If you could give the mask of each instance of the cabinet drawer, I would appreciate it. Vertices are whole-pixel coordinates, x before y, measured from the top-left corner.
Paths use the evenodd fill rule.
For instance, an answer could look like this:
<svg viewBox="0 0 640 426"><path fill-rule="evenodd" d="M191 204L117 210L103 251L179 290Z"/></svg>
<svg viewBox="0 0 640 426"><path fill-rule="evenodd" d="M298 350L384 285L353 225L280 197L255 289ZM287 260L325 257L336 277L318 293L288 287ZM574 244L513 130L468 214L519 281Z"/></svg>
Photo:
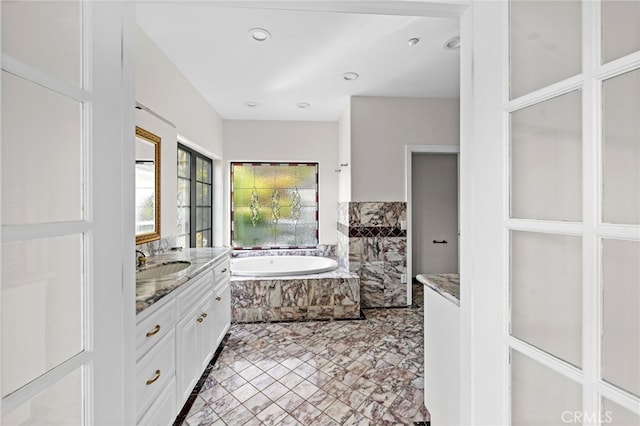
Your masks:
<svg viewBox="0 0 640 426"><path fill-rule="evenodd" d="M145 425L153 426L172 425L176 416L176 399L175 394L176 390L174 377L168 385L162 392L138 422L137 424L141 426Z"/></svg>
<svg viewBox="0 0 640 426"><path fill-rule="evenodd" d="M166 304L155 311L136 325L136 351L138 359L156 343L160 341L165 336L175 328L176 320L176 304L174 298Z"/></svg>
<svg viewBox="0 0 640 426"><path fill-rule="evenodd" d="M178 314L180 318L187 314L202 298L203 293L212 290L213 282L213 269L208 269L192 279L190 283L184 284L189 286L186 290L177 297L178 309Z"/></svg>
<svg viewBox="0 0 640 426"><path fill-rule="evenodd" d="M216 282L218 282L223 279L226 278L230 277L230 262L229 258L226 258L225 260L218 264L214 266L214 278Z"/></svg>
<svg viewBox="0 0 640 426"><path fill-rule="evenodd" d="M175 375L175 328L161 340L136 363L136 402L138 418L144 414L152 403L158 396L172 381Z"/></svg>

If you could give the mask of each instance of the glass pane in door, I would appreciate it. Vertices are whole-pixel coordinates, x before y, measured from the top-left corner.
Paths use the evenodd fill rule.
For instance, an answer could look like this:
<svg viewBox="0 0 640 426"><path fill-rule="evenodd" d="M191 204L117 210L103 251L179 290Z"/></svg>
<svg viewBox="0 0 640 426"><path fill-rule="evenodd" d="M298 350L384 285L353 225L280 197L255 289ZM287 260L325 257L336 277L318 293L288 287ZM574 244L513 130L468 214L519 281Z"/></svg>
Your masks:
<svg viewBox="0 0 640 426"><path fill-rule="evenodd" d="M603 100L602 111L603 115L602 122L603 127L602 158L603 221L607 223L628 224L640 224L640 68L604 81L602 87L602 96Z"/></svg>
<svg viewBox="0 0 640 426"><path fill-rule="evenodd" d="M52 1L14 1L2 1L2 52L7 54L39 70L82 88L82 3L78 0Z"/></svg>
<svg viewBox="0 0 640 426"><path fill-rule="evenodd" d="M603 397L602 402L602 408L601 417L603 425L614 426L635 426L640 425L640 415L632 412L621 406Z"/></svg>
<svg viewBox="0 0 640 426"><path fill-rule="evenodd" d="M28 425L37 426L63 426L87 424L83 397L84 391L84 368L80 367L31 399L23 403L2 418L2 424L6 426Z"/></svg>
<svg viewBox="0 0 640 426"><path fill-rule="evenodd" d="M581 258L582 246L581 237L516 231L511 231L511 267L510 271L511 321L511 334L518 338L576 366L581 366L581 339L582 263Z"/></svg>
<svg viewBox="0 0 640 426"><path fill-rule="evenodd" d="M575 418L574 413L582 414L581 386L576 383L516 351L511 350L511 424L519 426L555 426L565 424L581 424L582 416Z"/></svg>
<svg viewBox="0 0 640 426"><path fill-rule="evenodd" d="M61 237L6 243L2 244L2 332L1 336L2 358L2 392L4 397L80 352L84 349L83 314L84 287L83 282L83 235L70 235Z"/></svg>
<svg viewBox="0 0 640 426"><path fill-rule="evenodd" d="M582 20L581 2L576 0L556 1L510 0L510 38L509 42L510 66L510 91L512 99L581 73L582 50L581 35Z"/></svg>
<svg viewBox="0 0 640 426"><path fill-rule="evenodd" d="M602 242L602 295L603 299L602 326L602 379L629 392L640 396L640 241L605 239Z"/></svg>
<svg viewBox="0 0 640 426"><path fill-rule="evenodd" d="M3 71L2 79L2 220L4 225L19 225L82 220L83 216L83 182L82 103Z"/></svg>
<svg viewBox="0 0 640 426"><path fill-rule="evenodd" d="M601 9L602 15L602 62L605 63L634 52L640 50L640 2L627 0L603 0Z"/></svg>
<svg viewBox="0 0 640 426"><path fill-rule="evenodd" d="M511 113L511 145L510 149L511 163L511 186L510 190L511 208L511 217L515 218L580 222L582 217L582 144L581 93L574 91Z"/></svg>

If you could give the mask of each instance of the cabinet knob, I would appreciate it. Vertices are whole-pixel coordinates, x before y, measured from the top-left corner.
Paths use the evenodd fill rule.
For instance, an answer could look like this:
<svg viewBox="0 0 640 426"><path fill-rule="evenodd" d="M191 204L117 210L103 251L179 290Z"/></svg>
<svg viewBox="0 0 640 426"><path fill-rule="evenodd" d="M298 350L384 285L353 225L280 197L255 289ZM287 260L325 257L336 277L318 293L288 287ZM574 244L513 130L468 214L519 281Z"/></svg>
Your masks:
<svg viewBox="0 0 640 426"><path fill-rule="evenodd" d="M222 299L222 297L220 296L218 296L214 299L217 301L221 301Z"/></svg>
<svg viewBox="0 0 640 426"><path fill-rule="evenodd" d="M203 313L202 312L201 317L205 318L209 315L207 313Z"/></svg>
<svg viewBox="0 0 640 426"><path fill-rule="evenodd" d="M161 326L157 324L153 330L146 333L146 336L149 337L150 337L156 334L160 331L161 327Z"/></svg>
<svg viewBox="0 0 640 426"><path fill-rule="evenodd" d="M202 317L198 317L196 321L199 323L202 323L204 320L204 318Z"/></svg>
<svg viewBox="0 0 640 426"><path fill-rule="evenodd" d="M146 385L150 385L152 384L159 379L161 375L161 371L160 370L156 370L155 375L154 377L146 381Z"/></svg>

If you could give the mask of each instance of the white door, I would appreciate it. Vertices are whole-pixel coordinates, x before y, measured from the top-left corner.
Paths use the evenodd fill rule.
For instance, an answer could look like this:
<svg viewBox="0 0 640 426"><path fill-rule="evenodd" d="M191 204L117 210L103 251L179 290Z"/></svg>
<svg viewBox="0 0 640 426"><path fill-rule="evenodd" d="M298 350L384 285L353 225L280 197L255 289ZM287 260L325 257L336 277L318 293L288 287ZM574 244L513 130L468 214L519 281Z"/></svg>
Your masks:
<svg viewBox="0 0 640 426"><path fill-rule="evenodd" d="M131 23L131 9L123 4L75 1L53 2L2 1L2 10L2 335L2 424L128 424L124 372L131 368L131 349L123 345L125 337L133 331L133 245L131 204L125 165L133 163L133 123L132 74L124 38ZM123 266L132 268L130 274L123 273Z"/></svg>
<svg viewBox="0 0 640 426"><path fill-rule="evenodd" d="M573 424L640 424L640 146L640 3L636 1L574 1L551 1L474 2L471 14L463 18L463 46L468 35L466 64L473 64L473 73L463 78L463 93L473 97L472 107L463 107L463 141L462 146L463 238L473 238L463 243L461 282L469 286L462 289L463 343L463 382L471 391L463 395L464 420L478 424L550 425Z"/></svg>

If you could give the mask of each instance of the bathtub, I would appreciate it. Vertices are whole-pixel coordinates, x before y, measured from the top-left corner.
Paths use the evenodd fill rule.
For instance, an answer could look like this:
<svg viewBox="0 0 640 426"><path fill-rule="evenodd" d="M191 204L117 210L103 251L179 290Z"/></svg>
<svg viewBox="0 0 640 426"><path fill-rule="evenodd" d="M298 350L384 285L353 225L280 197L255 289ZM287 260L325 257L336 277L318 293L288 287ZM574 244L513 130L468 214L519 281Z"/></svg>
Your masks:
<svg viewBox="0 0 640 426"><path fill-rule="evenodd" d="M288 276L314 274L331 271L336 269L338 265L336 260L324 257L312 256L255 256L251 257L237 258L231 260L231 271L232 275L261 277Z"/></svg>

